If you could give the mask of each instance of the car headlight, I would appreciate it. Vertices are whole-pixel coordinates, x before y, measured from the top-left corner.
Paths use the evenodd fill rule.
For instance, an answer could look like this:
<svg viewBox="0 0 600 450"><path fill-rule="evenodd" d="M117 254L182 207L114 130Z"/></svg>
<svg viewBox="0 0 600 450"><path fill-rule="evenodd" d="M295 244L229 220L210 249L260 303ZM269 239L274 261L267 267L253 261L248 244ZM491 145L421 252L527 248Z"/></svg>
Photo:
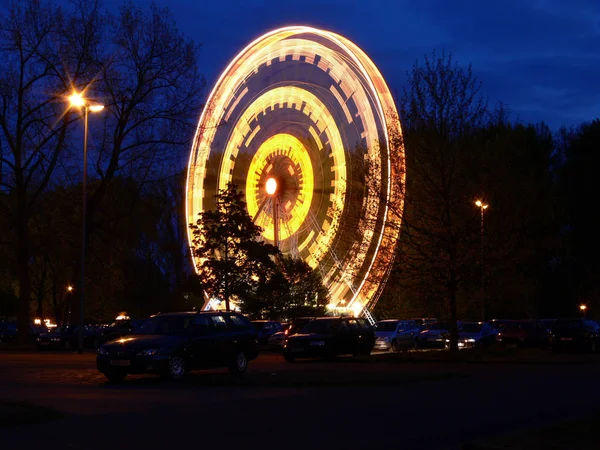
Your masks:
<svg viewBox="0 0 600 450"><path fill-rule="evenodd" d="M325 341L311 341L310 344L312 346L325 346Z"/></svg>
<svg viewBox="0 0 600 450"><path fill-rule="evenodd" d="M466 339L465 342L470 343L475 343L476 341L476 339L470 338L468 339Z"/></svg>
<svg viewBox="0 0 600 450"><path fill-rule="evenodd" d="M108 349L101 347L98 350L98 354L102 356L105 356L109 354L109 353Z"/></svg>
<svg viewBox="0 0 600 450"><path fill-rule="evenodd" d="M136 354L139 356L152 356L158 353L160 351L157 349L145 349L140 351Z"/></svg>

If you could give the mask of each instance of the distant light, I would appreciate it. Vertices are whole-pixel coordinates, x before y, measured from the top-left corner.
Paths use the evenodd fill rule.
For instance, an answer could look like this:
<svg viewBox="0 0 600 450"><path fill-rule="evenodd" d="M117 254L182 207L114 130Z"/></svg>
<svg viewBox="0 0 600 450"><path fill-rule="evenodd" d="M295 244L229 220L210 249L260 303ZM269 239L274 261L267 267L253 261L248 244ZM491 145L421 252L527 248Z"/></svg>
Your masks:
<svg viewBox="0 0 600 450"><path fill-rule="evenodd" d="M92 112L98 112L103 110L104 109L104 105L100 104L94 104L89 106L89 110Z"/></svg>
<svg viewBox="0 0 600 450"><path fill-rule="evenodd" d="M587 309L587 305L583 304L582 303L579 307L581 311L585 311Z"/></svg>
<svg viewBox="0 0 600 450"><path fill-rule="evenodd" d="M74 288L72 287L74 286L69 285L67 288L68 292L72 292Z"/></svg>
<svg viewBox="0 0 600 450"><path fill-rule="evenodd" d="M475 202L476 206L477 206L483 209L487 209L489 205L485 204L483 204L483 202L479 200L478 200Z"/></svg>
<svg viewBox="0 0 600 450"><path fill-rule="evenodd" d="M266 190L268 194L268 195L272 195L276 192L277 188L277 183L275 179L273 178L269 178L266 183Z"/></svg>

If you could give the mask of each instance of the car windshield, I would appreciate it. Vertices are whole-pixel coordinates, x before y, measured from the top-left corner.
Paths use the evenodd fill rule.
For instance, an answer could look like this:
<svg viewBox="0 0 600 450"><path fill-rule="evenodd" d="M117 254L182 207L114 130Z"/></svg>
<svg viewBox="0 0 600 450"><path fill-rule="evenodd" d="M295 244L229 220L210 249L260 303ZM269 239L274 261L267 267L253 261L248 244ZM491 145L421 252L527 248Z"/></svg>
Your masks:
<svg viewBox="0 0 600 450"><path fill-rule="evenodd" d="M571 320L558 320L553 324L552 329L562 330L573 329L581 329L582 327L582 321L578 319L575 319Z"/></svg>
<svg viewBox="0 0 600 450"><path fill-rule="evenodd" d="M261 331L264 327L266 323L267 322L252 322L252 323L257 331Z"/></svg>
<svg viewBox="0 0 600 450"><path fill-rule="evenodd" d="M445 323L435 323L427 326L427 330L447 330L449 329L449 325Z"/></svg>
<svg viewBox="0 0 600 450"><path fill-rule="evenodd" d="M305 334L313 333L324 334L334 331L338 328L340 321L335 319L327 319L323 320L315 320L310 322L301 328L300 333Z"/></svg>
<svg viewBox="0 0 600 450"><path fill-rule="evenodd" d="M460 329L462 332L473 333L480 332L481 330L482 325L477 323L467 323L461 325Z"/></svg>
<svg viewBox="0 0 600 450"><path fill-rule="evenodd" d="M381 331L386 332L395 331L398 322L392 321L390 322L379 322L376 329L377 331Z"/></svg>
<svg viewBox="0 0 600 450"><path fill-rule="evenodd" d="M156 316L149 319L137 328L134 334L155 334L162 335L183 333L187 330L193 317L188 315L183 316L173 315L167 316Z"/></svg>

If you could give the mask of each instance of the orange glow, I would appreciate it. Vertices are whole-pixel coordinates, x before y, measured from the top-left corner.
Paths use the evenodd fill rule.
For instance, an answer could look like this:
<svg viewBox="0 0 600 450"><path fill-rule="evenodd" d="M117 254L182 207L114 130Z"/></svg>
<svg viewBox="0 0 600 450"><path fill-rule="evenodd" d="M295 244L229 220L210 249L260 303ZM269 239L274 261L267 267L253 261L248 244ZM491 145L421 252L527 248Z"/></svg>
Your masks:
<svg viewBox="0 0 600 450"><path fill-rule="evenodd" d="M582 303L579 307L581 311L585 311L587 309L587 305L583 304Z"/></svg>

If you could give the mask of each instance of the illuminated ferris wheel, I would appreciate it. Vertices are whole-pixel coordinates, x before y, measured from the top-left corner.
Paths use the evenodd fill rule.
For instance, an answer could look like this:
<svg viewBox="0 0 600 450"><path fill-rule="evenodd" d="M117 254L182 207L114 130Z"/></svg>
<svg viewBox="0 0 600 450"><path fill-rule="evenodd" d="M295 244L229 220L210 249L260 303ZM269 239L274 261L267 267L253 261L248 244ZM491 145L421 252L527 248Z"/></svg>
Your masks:
<svg viewBox="0 0 600 450"><path fill-rule="evenodd" d="M187 223L195 223L200 212L214 209L214 195L232 182L244 191L249 214L263 230L262 239L278 246L283 253L302 258L320 272L332 299L331 308L345 308L357 314L366 313L375 305L390 269L398 236L403 201L404 151L399 139L400 128L393 99L378 69L361 49L340 35L310 27L294 26L274 30L258 38L239 53L221 75L201 116L190 157L187 184Z"/></svg>

